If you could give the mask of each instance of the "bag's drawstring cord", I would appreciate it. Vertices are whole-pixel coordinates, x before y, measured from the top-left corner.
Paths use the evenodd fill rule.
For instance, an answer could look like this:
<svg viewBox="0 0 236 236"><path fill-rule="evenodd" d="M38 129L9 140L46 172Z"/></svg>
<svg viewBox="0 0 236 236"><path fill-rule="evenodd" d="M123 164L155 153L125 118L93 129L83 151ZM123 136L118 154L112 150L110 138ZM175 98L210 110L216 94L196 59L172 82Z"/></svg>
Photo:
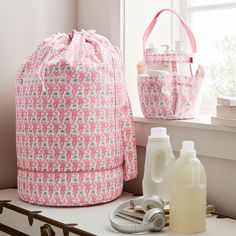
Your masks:
<svg viewBox="0 0 236 236"><path fill-rule="evenodd" d="M52 54L53 54L54 50L53 44L56 40L60 38L62 34L60 33L58 33L56 37L52 40L49 46L49 49L51 46L51 48L44 62L39 68L38 71L38 77L42 84L42 89L44 93L46 91L45 82L45 71L47 64L48 61ZM41 77L42 72L43 74Z"/></svg>
<svg viewBox="0 0 236 236"><path fill-rule="evenodd" d="M38 71L38 77L40 81L42 84L42 89L44 93L46 91L45 82L45 72L42 77L41 75L41 72L44 71L45 71L46 65L48 61L49 57L51 54L51 53L49 53L46 58L45 62L43 63L42 64L39 68ZM51 48L50 52L53 50Z"/></svg>

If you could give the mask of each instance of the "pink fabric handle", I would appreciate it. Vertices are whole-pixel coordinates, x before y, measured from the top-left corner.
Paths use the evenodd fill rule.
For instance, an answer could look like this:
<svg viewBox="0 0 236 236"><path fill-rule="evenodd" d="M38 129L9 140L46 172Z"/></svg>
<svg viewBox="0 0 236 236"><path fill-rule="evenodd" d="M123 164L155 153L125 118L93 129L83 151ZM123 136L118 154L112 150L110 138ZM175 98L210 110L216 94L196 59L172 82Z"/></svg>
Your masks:
<svg viewBox="0 0 236 236"><path fill-rule="evenodd" d="M175 11L171 9L166 8L161 10L155 15L155 17L154 18L146 30L143 36L143 44L144 56L145 54L145 46L148 39L153 29L160 14L165 11L169 11L175 14L179 19L181 23L185 29L187 33L190 43L192 50L193 53L196 53L196 41L194 36L192 32L181 16L178 15Z"/></svg>

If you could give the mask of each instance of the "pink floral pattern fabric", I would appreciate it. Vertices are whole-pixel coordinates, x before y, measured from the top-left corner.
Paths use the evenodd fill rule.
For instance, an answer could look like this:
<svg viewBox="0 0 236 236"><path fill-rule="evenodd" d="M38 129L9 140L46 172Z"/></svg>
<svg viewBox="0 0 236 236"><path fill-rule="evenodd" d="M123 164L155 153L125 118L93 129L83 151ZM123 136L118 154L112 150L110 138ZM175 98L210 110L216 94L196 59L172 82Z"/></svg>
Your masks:
<svg viewBox="0 0 236 236"><path fill-rule="evenodd" d="M163 75L159 76L149 76L148 74L138 75L138 86L139 96L141 107L144 117L154 119L188 119L193 118L196 114L196 104L203 79L199 78L190 76L182 76L175 73L171 73L167 76Z"/></svg>
<svg viewBox="0 0 236 236"><path fill-rule="evenodd" d="M58 34L50 37L42 42L27 61L23 64L17 76L16 87L16 138L18 177L18 194L21 199L34 204L54 206L81 206L102 203L113 200L121 194L123 187L123 180L128 180L137 177L137 161L134 128L131 108L125 85L123 63L119 50L113 46L107 39L93 32L87 31L75 32L68 34Z"/></svg>
<svg viewBox="0 0 236 236"><path fill-rule="evenodd" d="M170 63L168 62L183 63L192 63L193 61L193 55L189 54L190 55L186 55L182 53L171 52L171 53L154 54L146 53L145 58L146 65L147 64L157 64L155 63L161 64L164 62Z"/></svg>
<svg viewBox="0 0 236 236"><path fill-rule="evenodd" d="M193 63L193 56L196 52L196 40L194 35L182 17L178 13L173 10L168 8L164 8L157 12L145 31L143 37L143 46L144 62L147 74L138 75L138 84L139 96L143 115L148 118L157 119L189 119L194 117L196 110L196 104L199 92L201 87L203 75L203 69L202 68L197 71L196 76L192 74L191 63ZM177 17L187 34L191 48L191 53L184 52L177 44L176 51L173 51L166 48L167 50L157 54L154 50L146 50L146 45L149 37L157 23L160 16L164 12L169 12ZM181 66L186 66L190 68L189 72L190 76L183 76L180 71ZM185 67L183 75L186 74Z"/></svg>

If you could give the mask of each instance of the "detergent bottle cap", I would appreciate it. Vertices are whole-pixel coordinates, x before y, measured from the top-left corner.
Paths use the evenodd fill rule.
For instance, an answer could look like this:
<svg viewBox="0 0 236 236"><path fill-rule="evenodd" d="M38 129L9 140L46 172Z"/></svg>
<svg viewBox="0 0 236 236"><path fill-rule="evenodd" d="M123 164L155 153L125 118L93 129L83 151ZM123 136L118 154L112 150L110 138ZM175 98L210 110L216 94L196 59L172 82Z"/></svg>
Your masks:
<svg viewBox="0 0 236 236"><path fill-rule="evenodd" d="M154 138L164 138L168 137L167 133L166 128L162 127L153 127L155 128L151 128L151 137Z"/></svg>

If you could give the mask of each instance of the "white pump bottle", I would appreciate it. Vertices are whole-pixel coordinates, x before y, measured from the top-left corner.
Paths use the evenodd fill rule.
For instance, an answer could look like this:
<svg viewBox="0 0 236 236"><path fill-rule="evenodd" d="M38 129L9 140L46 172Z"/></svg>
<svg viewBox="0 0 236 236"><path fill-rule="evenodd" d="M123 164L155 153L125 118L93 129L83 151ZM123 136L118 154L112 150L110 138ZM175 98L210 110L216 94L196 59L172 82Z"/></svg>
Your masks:
<svg viewBox="0 0 236 236"><path fill-rule="evenodd" d="M190 141L184 141L182 144L182 148L180 152L180 157L176 161L173 167L171 177L170 207L170 229L176 232L185 233L195 233L205 231L206 227L206 174L203 166L200 161L196 156L196 152L194 148L194 142Z"/></svg>
<svg viewBox="0 0 236 236"><path fill-rule="evenodd" d="M142 184L143 193L144 197L151 195L157 195L165 201L169 201L170 183L170 172L174 162L175 161L171 145L169 139L169 137L166 132L166 128L161 127L151 128L151 134L148 138L148 141L146 149L146 153L144 173Z"/></svg>

